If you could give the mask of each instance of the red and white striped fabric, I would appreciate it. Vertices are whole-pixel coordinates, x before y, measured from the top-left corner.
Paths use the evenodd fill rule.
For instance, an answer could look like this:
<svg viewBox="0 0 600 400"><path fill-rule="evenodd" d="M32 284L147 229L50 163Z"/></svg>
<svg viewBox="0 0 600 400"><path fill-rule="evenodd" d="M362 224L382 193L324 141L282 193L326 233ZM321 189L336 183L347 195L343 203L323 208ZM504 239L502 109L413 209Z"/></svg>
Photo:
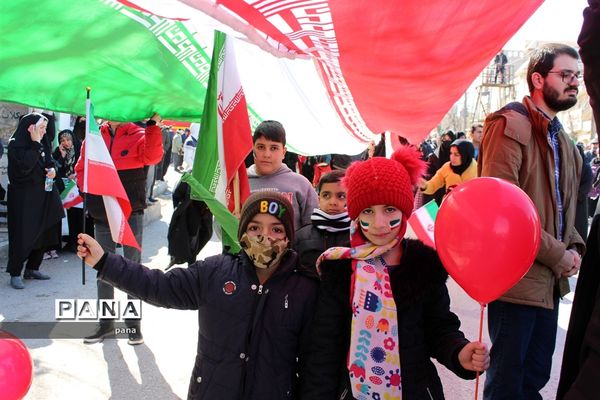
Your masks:
<svg viewBox="0 0 600 400"><path fill-rule="evenodd" d="M208 24L228 33L233 32L278 57L293 58L301 57L314 59L314 67L322 81L331 105L345 128L355 141L364 142L370 140L375 132L393 131L416 143L423 139L437 124L499 50L544 1L542 0L464 0L460 1L432 0L425 3L421 0L382 0L360 1L338 0L167 0L159 2L151 0L120 0L123 4L165 17L193 21L204 26ZM297 84L311 86L305 79ZM243 81L249 94L251 86ZM315 114L304 119L320 118Z"/></svg>
<svg viewBox="0 0 600 400"><path fill-rule="evenodd" d="M116 243L141 249L127 221L131 213L131 205L108 150L93 116L93 106L88 98L86 105L86 134L83 152L85 156L84 163L84 171L83 192L96 195L102 196L104 204L112 239Z"/></svg>
<svg viewBox="0 0 600 400"><path fill-rule="evenodd" d="M434 227L439 205L433 200L414 211L408 220L407 229L405 237L420 239L425 244L435 249Z"/></svg>

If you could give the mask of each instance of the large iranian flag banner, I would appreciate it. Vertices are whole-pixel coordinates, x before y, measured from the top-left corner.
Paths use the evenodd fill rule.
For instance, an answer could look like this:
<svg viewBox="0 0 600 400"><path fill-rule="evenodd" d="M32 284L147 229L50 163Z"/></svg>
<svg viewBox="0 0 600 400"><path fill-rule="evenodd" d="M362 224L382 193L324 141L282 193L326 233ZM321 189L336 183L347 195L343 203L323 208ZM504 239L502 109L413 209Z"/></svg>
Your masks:
<svg viewBox="0 0 600 400"><path fill-rule="evenodd" d="M192 185L192 197L206 202L218 222L222 227L224 245L229 246L233 251L237 251L237 220L231 213L238 213L241 206L250 193L244 160L252 148L251 131L245 96L239 79L232 39L222 32L215 31L213 51L210 73L198 143L192 171L192 176L202 188Z"/></svg>
<svg viewBox="0 0 600 400"><path fill-rule="evenodd" d="M86 136L82 148L84 156L84 169L83 192L96 195L102 196L104 204L112 239L116 243L141 249L128 223L128 219L131 213L131 206L129 200L99 129L94 118L93 107L89 98L86 102Z"/></svg>
<svg viewBox="0 0 600 400"><path fill-rule="evenodd" d="M93 87L97 118L121 121L143 120L156 112L166 119L193 122L200 121L211 59L208 55L214 29L236 36L236 54L253 126L261 115L280 121L285 127L288 150L304 154L358 154L383 131L394 132L418 144L442 119L514 33L544 0L395 0L352 1L348 0L162 0L43 0L3 1L0 16L0 99L44 109L84 115L84 87ZM525 57L514 55L509 61L520 66ZM491 14L495 23L483 23Z"/></svg>

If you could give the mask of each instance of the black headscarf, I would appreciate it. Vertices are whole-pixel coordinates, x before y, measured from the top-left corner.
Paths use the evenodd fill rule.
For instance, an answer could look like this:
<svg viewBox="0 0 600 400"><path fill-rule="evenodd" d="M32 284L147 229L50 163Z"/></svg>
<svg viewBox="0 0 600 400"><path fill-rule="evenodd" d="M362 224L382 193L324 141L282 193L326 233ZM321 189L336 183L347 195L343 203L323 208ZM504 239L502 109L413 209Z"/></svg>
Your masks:
<svg viewBox="0 0 600 400"><path fill-rule="evenodd" d="M40 158L38 161L39 165L43 168L49 168L54 167L54 162L51 153L51 144L54 137L54 132L55 128L54 119L52 115L36 113L35 112L23 116L19 121L19 123L15 131L9 141L8 149L20 149L37 148L32 139L29 130L28 131L29 126L39 123L43 120L47 121L46 133L42 138L40 142L41 147ZM10 167L9 170L9 179L11 180L17 178L10 173Z"/></svg>
<svg viewBox="0 0 600 400"><path fill-rule="evenodd" d="M455 135L453 131L449 130L441 137L448 136L449 140L441 140L440 147L438 152L439 166L441 166L450 160L450 148L452 144L455 140Z"/></svg>
<svg viewBox="0 0 600 400"><path fill-rule="evenodd" d="M25 115L21 118L15 131L9 140L9 147L30 147L32 143L31 135L28 129L30 125L35 125L43 120L48 121L46 117L39 113L30 113Z"/></svg>
<svg viewBox="0 0 600 400"><path fill-rule="evenodd" d="M427 160L431 153L433 153L433 150L431 146L427 141L423 141L420 145L419 148L421 152L421 159L425 161Z"/></svg>
<svg viewBox="0 0 600 400"><path fill-rule="evenodd" d="M85 117L79 116L77 116L73 127L73 142L75 146L79 149L81 147L81 143L84 141L85 137L85 126L86 122Z"/></svg>
<svg viewBox="0 0 600 400"><path fill-rule="evenodd" d="M76 146L75 139L71 130L66 129L59 132L59 145L62 138L66 137L70 139L72 143L72 147L69 149L65 149L65 154L62 165L63 169L64 177L68 177L70 175L74 173L74 168L77 161L79 155ZM60 155L60 149L59 152Z"/></svg>
<svg viewBox="0 0 600 400"><path fill-rule="evenodd" d="M469 141L465 139L461 139L459 140L455 140L451 145L451 147L456 147L461 156L461 164L457 166L450 165L453 172L460 175L470 166L474 157L474 148L473 144Z"/></svg>

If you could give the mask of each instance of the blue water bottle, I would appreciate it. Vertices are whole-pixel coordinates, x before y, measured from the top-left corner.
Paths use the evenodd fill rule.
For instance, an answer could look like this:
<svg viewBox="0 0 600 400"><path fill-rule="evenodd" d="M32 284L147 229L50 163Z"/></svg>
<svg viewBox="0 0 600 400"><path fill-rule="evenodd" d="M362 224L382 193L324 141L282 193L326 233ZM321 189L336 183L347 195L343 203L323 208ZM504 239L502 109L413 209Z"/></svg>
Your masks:
<svg viewBox="0 0 600 400"><path fill-rule="evenodd" d="M54 181L53 178L48 177L48 175L46 175L45 182L45 191L50 192L52 191ZM49 168L48 171L48 173L54 172L54 168Z"/></svg>

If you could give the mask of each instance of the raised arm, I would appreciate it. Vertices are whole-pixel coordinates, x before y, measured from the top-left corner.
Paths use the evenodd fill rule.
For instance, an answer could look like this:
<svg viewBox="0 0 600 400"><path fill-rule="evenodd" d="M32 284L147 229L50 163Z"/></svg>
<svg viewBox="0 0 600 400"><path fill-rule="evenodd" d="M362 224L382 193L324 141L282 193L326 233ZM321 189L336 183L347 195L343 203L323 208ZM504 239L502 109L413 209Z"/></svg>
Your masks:
<svg viewBox="0 0 600 400"><path fill-rule="evenodd" d="M136 263L114 254L104 252L98 242L86 234L78 234L78 256L91 266L98 271L98 277L102 280L153 305L167 308L186 309L197 309L205 292L204 288L205 282L201 277L204 263L203 261L192 264L189 268L175 268L166 273L161 270L148 268L140 264Z"/></svg>

